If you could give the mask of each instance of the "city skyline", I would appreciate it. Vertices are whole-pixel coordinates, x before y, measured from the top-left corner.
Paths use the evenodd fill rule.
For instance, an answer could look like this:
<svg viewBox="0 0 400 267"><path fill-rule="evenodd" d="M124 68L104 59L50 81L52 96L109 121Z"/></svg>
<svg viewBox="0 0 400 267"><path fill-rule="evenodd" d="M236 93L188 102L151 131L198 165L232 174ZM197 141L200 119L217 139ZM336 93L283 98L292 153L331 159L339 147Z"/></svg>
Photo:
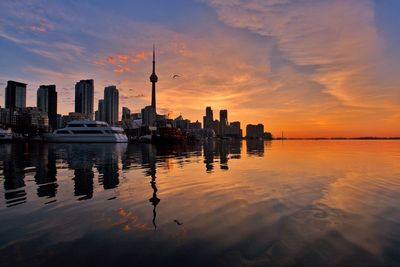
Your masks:
<svg viewBox="0 0 400 267"><path fill-rule="evenodd" d="M121 2L112 4L113 12L107 12L111 4L101 1L95 5L90 2L70 5L59 3L32 1L30 5L5 1L0 4L3 23L0 29L1 64L0 83L4 89L8 80L20 81L27 84L26 106L35 106L37 88L44 84L56 84L59 102L58 113L65 114L74 109L74 84L81 79L95 79L94 106L99 102L105 86L116 85L120 94L120 107L125 106L136 113L151 102L151 88L148 81L153 42L157 47L157 73L159 80L157 87L157 108L160 113L170 113L173 119L182 113L192 121L201 120L207 105L216 110L228 109L231 116L245 125L261 122L270 131L277 135L284 131L286 137L345 137L368 136L400 136L399 79L396 75L400 58L397 48L399 29L395 10L400 6L394 1L377 2L371 1L322 2L314 1L255 1L248 3L241 1L207 1L185 2L179 1L132 4ZM90 18L72 20L90 9ZM100 17L113 22L105 24L94 17ZM0 104L4 103L4 90L0 90ZM313 25L313 19L320 21L320 25ZM280 16L274 16L272 10L277 10ZM294 34L301 32L301 38Z"/></svg>

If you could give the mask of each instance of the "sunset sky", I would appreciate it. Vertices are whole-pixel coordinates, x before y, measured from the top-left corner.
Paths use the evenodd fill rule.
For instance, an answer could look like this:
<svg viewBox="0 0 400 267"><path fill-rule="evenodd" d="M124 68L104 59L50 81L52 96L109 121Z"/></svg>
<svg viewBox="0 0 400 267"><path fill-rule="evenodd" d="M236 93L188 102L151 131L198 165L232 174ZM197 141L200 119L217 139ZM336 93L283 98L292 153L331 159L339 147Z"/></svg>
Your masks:
<svg viewBox="0 0 400 267"><path fill-rule="evenodd" d="M157 104L159 113L170 113L172 119L182 113L185 118L202 121L206 106L211 106L218 118L220 108L228 109L228 121L240 120L244 129L246 124L262 122L267 130L278 136L283 130L286 137L400 136L400 0L156 0L129 1L83 0L0 0L0 105L4 107L4 88L8 79L27 83L27 106L36 106L36 91L40 84L57 84L59 113L64 114L74 110L74 84L81 79L95 79L95 108L98 99L103 97L104 86L116 85L120 92L120 108L125 105L135 112L150 103L151 93L151 50L154 43L157 50ZM173 79L175 73L181 77Z"/></svg>

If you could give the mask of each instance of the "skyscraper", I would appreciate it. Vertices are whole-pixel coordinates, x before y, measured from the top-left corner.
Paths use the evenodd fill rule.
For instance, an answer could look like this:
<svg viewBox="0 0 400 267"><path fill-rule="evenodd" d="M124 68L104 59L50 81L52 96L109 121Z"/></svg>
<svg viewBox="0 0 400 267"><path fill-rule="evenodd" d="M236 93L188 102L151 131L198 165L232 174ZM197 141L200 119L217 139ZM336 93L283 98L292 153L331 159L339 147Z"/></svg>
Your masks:
<svg viewBox="0 0 400 267"><path fill-rule="evenodd" d="M227 134L228 124L228 111L226 110L220 110L220 134L221 136L225 136Z"/></svg>
<svg viewBox="0 0 400 267"><path fill-rule="evenodd" d="M103 99L99 99L98 102L98 110L96 111L96 115L95 120L100 121L105 121L105 112L104 101Z"/></svg>
<svg viewBox="0 0 400 267"><path fill-rule="evenodd" d="M220 124L225 126L228 125L228 111L226 110L220 110Z"/></svg>
<svg viewBox="0 0 400 267"><path fill-rule="evenodd" d="M5 108L12 108L10 109L17 108L22 108L26 107L26 84L14 81L7 81L7 86L5 90Z"/></svg>
<svg viewBox="0 0 400 267"><path fill-rule="evenodd" d="M57 97L56 86L54 85L41 85L37 91L37 106L40 111L45 112L47 113L49 120L49 124L53 130L57 129Z"/></svg>
<svg viewBox="0 0 400 267"><path fill-rule="evenodd" d="M119 92L116 86L107 86L109 87L105 87L104 94L104 99L105 121L111 125L115 125L118 121L119 103Z"/></svg>
<svg viewBox="0 0 400 267"><path fill-rule="evenodd" d="M213 112L211 108L212 107L206 107L206 114L203 118L203 122L205 130L206 129L210 129L212 128L213 120Z"/></svg>
<svg viewBox="0 0 400 267"><path fill-rule="evenodd" d="M155 48L153 44L153 59L152 64L153 62L153 68L152 73L150 77L150 80L152 84L152 96L151 105L155 114L157 113L156 110L156 84L158 80L158 78L155 72Z"/></svg>
<svg viewBox="0 0 400 267"><path fill-rule="evenodd" d="M122 120L127 119L131 118L130 117L131 111L129 108L125 107L123 107L122 110Z"/></svg>
<svg viewBox="0 0 400 267"><path fill-rule="evenodd" d="M75 112L83 114L88 117L88 118L93 119L94 94L94 80L90 79L92 80L82 80L75 84Z"/></svg>

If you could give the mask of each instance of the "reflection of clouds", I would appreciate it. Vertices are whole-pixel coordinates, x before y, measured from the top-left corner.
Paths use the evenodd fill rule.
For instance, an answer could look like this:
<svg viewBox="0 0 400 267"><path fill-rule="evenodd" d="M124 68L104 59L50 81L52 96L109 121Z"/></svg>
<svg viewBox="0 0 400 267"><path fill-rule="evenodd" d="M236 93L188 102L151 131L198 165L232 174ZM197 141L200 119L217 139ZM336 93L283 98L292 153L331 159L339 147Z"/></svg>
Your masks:
<svg viewBox="0 0 400 267"><path fill-rule="evenodd" d="M120 227L124 231L129 231L135 229L142 230L146 230L147 226L146 224L140 222L138 216L133 213L134 212L128 211L127 211L123 208L119 208L118 211L119 221L112 224L113 227Z"/></svg>

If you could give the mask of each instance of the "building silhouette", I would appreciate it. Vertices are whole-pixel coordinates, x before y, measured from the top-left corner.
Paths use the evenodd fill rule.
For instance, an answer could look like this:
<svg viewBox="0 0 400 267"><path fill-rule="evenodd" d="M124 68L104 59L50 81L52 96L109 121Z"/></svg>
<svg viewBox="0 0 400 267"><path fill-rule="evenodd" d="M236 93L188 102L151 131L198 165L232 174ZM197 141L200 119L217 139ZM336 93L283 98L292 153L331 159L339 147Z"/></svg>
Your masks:
<svg viewBox="0 0 400 267"><path fill-rule="evenodd" d="M153 126L155 123L156 117L155 112L152 106L147 106L141 110L142 117L142 121L143 125L148 126Z"/></svg>
<svg viewBox="0 0 400 267"><path fill-rule="evenodd" d="M206 114L207 115L203 116L203 121L204 129L212 129L213 119L213 109L212 111L211 107L206 107Z"/></svg>
<svg viewBox="0 0 400 267"><path fill-rule="evenodd" d="M88 80L82 80L76 83L75 88L75 111L76 113L80 113L89 118L89 119L93 119L94 105L94 81L95 80L92 79Z"/></svg>
<svg viewBox="0 0 400 267"><path fill-rule="evenodd" d="M98 102L98 109L95 113L95 120L100 121L105 121L105 117L104 100L102 99L101 98Z"/></svg>
<svg viewBox="0 0 400 267"><path fill-rule="evenodd" d="M153 66L152 73L150 77L150 80L152 84L152 93L151 106L153 109L155 114L157 114L156 105L156 84L158 80L158 78L155 72L155 48L153 45L153 62L152 60Z"/></svg>
<svg viewBox="0 0 400 267"><path fill-rule="evenodd" d="M248 124L246 127L246 138L249 139L262 139L264 135L264 126L263 124L251 125L253 124Z"/></svg>
<svg viewBox="0 0 400 267"><path fill-rule="evenodd" d="M57 129L57 97L56 86L54 85L42 85L38 88L37 93L37 108L41 111L47 113L49 121L49 124L53 130Z"/></svg>
<svg viewBox="0 0 400 267"><path fill-rule="evenodd" d="M116 86L109 86L104 88L104 107L105 113L104 111L105 117L105 121L111 125L115 125L118 121L119 101L119 92Z"/></svg>
<svg viewBox="0 0 400 267"><path fill-rule="evenodd" d="M131 110L129 108L125 107L123 107L122 110L122 120L127 119L129 119L131 114Z"/></svg>
<svg viewBox="0 0 400 267"><path fill-rule="evenodd" d="M14 81L7 81L7 86L5 90L5 108L8 108L12 109L17 108L22 108L26 107L26 84Z"/></svg>

